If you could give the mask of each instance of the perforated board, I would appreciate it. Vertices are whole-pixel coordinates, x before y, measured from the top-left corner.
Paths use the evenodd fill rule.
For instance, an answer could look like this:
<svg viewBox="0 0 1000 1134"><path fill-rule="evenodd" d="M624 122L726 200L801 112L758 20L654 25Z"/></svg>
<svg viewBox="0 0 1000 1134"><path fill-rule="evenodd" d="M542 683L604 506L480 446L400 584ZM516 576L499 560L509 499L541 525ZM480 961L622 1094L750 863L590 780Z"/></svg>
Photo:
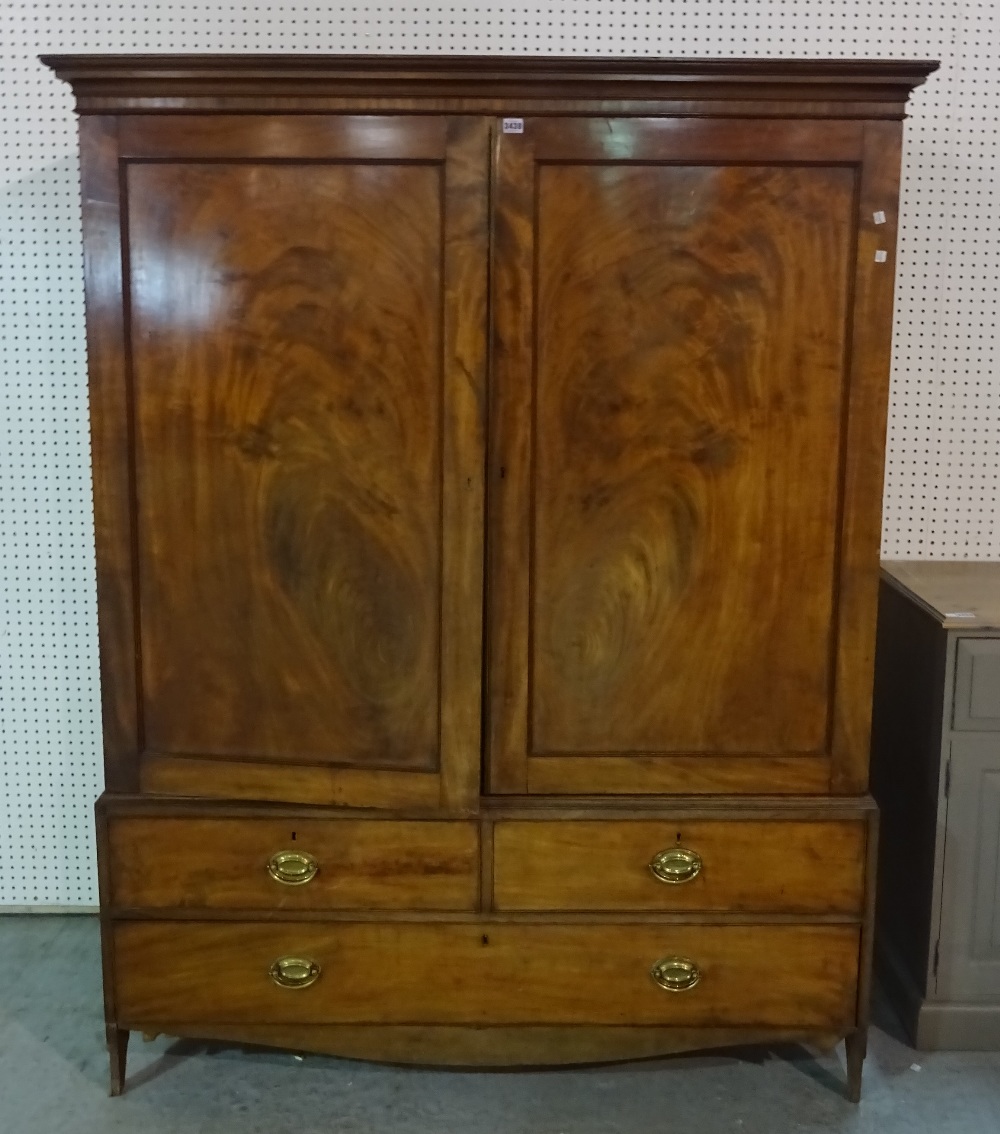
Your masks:
<svg viewBox="0 0 1000 1134"><path fill-rule="evenodd" d="M101 786L97 661L75 123L69 90L36 62L40 52L230 52L251 51L549 53L609 55L940 58L944 67L913 99L906 137L883 552L893 557L1000 558L995 518L1000 442L1000 383L996 321L1000 269L997 108L1000 91L1000 1L885 0L881 2L720 0L496 4L177 3L68 2L28 3L0 0L0 394L0 568L0 906L88 906L95 901L91 808Z"/></svg>

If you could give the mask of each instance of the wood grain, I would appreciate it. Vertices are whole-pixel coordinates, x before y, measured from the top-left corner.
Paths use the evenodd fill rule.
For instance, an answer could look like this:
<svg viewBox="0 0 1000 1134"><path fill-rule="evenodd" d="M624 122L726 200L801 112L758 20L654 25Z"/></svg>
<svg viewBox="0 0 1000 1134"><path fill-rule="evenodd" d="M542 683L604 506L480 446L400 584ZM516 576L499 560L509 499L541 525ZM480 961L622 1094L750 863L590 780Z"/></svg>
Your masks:
<svg viewBox="0 0 1000 1134"><path fill-rule="evenodd" d="M836 1033L784 1028L710 1028L638 1026L499 1026L487 1028L456 1025L364 1025L172 1023L154 1025L155 1032L174 1036L270 1046L349 1058L423 1066L466 1068L557 1066L653 1058L674 1053L731 1047L807 1044L823 1051L832 1049L840 1038Z"/></svg>
<svg viewBox="0 0 1000 1134"><path fill-rule="evenodd" d="M572 796L549 799L538 796L483 796L482 822L485 818L624 819L635 817L673 822L678 818L816 822L866 820L877 808L872 796L846 797L828 795L775 795L750 797L743 795L670 795L666 797L639 795L628 798L611 798L600 795ZM98 816L200 817L253 818L345 818L344 808L334 805L304 805L187 798L169 798L145 794L104 793L95 805ZM350 818L386 819L385 808L351 808ZM431 816L422 808L393 809L392 819L425 819Z"/></svg>
<svg viewBox="0 0 1000 1134"><path fill-rule="evenodd" d="M325 116L269 115L263 121L256 116L216 114L210 117L178 114L157 118L123 115L119 120L121 158L125 160L146 159L224 160L245 161L255 160L358 161L359 139L363 139L364 160L397 163L404 161L437 162L441 158L449 128L449 118L438 115Z"/></svg>
<svg viewBox="0 0 1000 1134"><path fill-rule="evenodd" d="M145 160L127 165L133 358L143 724L143 789L273 798L373 804L437 803L454 813L475 811L479 783L481 562L483 489L488 122L366 117L322 120L244 118L236 122L163 118L149 128L125 119L123 148ZM214 789L212 762L234 762L232 791Z"/></svg>
<svg viewBox="0 0 1000 1134"><path fill-rule="evenodd" d="M489 151L491 124L483 119L455 119L448 123L444 192L445 204L443 270L447 288L442 314L442 333L445 364L444 381L442 471L442 529L441 754L441 807L452 814L478 810L481 780L486 419L489 229Z"/></svg>
<svg viewBox="0 0 1000 1134"><path fill-rule="evenodd" d="M538 182L537 358L534 439L531 700L532 754L594 752L821 753L826 743L841 389L853 191L852 170L786 167L574 166L542 166Z"/></svg>
<svg viewBox="0 0 1000 1134"><path fill-rule="evenodd" d="M561 113L608 110L600 104L610 102L627 112L638 105L648 113L666 113L684 106L710 108L715 114L746 113L740 103L748 102L780 114L902 118L906 97L938 64L924 61L611 58L450 56L284 55L45 55L41 61L73 85L79 111L105 106L167 111L180 104L205 110L230 108L336 110L338 105L375 111L400 103L454 113L540 113L549 107Z"/></svg>
<svg viewBox="0 0 1000 1134"><path fill-rule="evenodd" d="M856 1023L856 1029L845 1037L845 1050L847 1065L846 1097L853 1103L859 1103L861 1095L864 1063L866 1057L871 1014L876 928L876 904L878 893L880 818L878 810L873 810L868 817L865 853L865 900L859 948Z"/></svg>
<svg viewBox="0 0 1000 1134"><path fill-rule="evenodd" d="M152 751L431 769L438 755L441 563L440 170L431 165L204 165L159 163L131 166L128 175L132 330L137 432L136 445L145 740Z"/></svg>
<svg viewBox="0 0 1000 1134"><path fill-rule="evenodd" d="M879 551L889 371L891 354L895 254L902 124L867 123L865 128L864 159L859 187L859 224L852 309L848 398L845 415L846 438L838 587L839 600L830 791L854 795L867 790L879 571ZM875 211L885 213L885 224L875 224ZM887 252L885 262L875 262L876 250Z"/></svg>
<svg viewBox="0 0 1000 1134"><path fill-rule="evenodd" d="M190 82L168 92L150 85L144 91L120 89L118 93L78 90L75 107L79 116L102 115L169 116L180 113L210 117L216 114L373 115L439 114L448 116L497 117L542 115L565 118L600 115L612 118L647 117L703 118L711 116L737 120L791 120L807 122L902 120L904 102L890 96L880 100L845 97L845 91L822 92L816 85L810 89L814 97L793 102L761 87L753 92L761 97L735 97L722 86L698 99L690 87L677 86L672 97L623 98L619 97L588 98L567 96L532 97L521 90L506 95L478 96L473 94L422 98L376 91L361 98L323 92L312 85L292 83L254 94L252 88L213 92Z"/></svg>
<svg viewBox="0 0 1000 1134"><path fill-rule="evenodd" d="M739 124L724 117L713 119L671 116L619 120L596 113L588 117L566 118L537 118L530 124L530 138L536 155L546 163L598 162L613 166L628 163L662 162L668 153L670 162L720 164L741 164L753 167L784 164L795 166L814 160L825 164L861 162L863 156L865 124L848 120L826 123L819 132L813 122L779 118Z"/></svg>
<svg viewBox="0 0 1000 1134"><path fill-rule="evenodd" d="M530 274L535 255L532 190L535 158L528 136L521 145L506 147L504 134L495 135L491 179L494 195L491 270L491 356L487 499L486 665L487 669L485 751L488 792L524 793L529 790L525 755L528 750L528 663L524 621L529 602L530 514L524 503L529 499L531 391L530 377L533 353L532 300Z"/></svg>
<svg viewBox="0 0 1000 1134"><path fill-rule="evenodd" d="M589 755L582 759L577 756L551 756L527 759L527 777L524 790L545 795L573 795L594 793L617 796L646 792L666 795L704 793L706 798L715 793L807 793L827 791L829 782L829 761L826 757L810 756L763 757L694 755L675 756L623 755L607 756ZM502 790L499 780L494 790Z"/></svg>
<svg viewBox="0 0 1000 1134"><path fill-rule="evenodd" d="M787 926L801 923L804 915L775 913L673 912L612 910L608 911L544 911L508 911L480 913L478 924L485 930L492 924L529 926L536 924L542 916L546 924L570 926L592 926L604 924L612 917L616 925L655 925L668 926L697 924L703 926ZM419 924L451 924L455 919L455 912L423 909L323 910L292 910L252 908L166 907L155 909L156 920L183 923L227 922L234 923L252 922L269 925L318 923L329 925L350 923ZM810 914L806 920L813 925L858 926L859 918L854 914ZM150 921L151 911L146 906L114 909L112 916L114 922Z"/></svg>
<svg viewBox="0 0 1000 1134"><path fill-rule="evenodd" d="M665 793L662 797L637 795L626 798L593 794L552 799L536 795L517 796L501 795L484 798L484 814L496 819L602 819L645 818L674 822L678 819L712 819L817 822L865 820L878 809L873 798L867 795L854 798L839 797L826 794L753 796L716 794L692 795ZM189 802L171 804L139 796L124 799L120 808L191 807ZM100 806L116 811L120 809L114 797L106 797Z"/></svg>
<svg viewBox="0 0 1000 1134"><path fill-rule="evenodd" d="M625 821L499 821L494 828L494 905L497 910L609 910L764 912L861 914L865 888L865 824L835 823L688 821L679 818L672 823L667 820ZM701 856L702 871L689 882L668 885L656 879L648 867L655 854L679 845Z"/></svg>
<svg viewBox="0 0 1000 1134"><path fill-rule="evenodd" d="M110 864L110 892L106 903L117 907L293 910L366 909L410 909L475 910L479 886L478 832L473 823L440 821L312 820L308 819L142 818L113 819L108 834L107 857ZM311 881L297 886L278 883L266 872L269 858L282 850L303 853L315 858L319 870Z"/></svg>
<svg viewBox="0 0 1000 1134"><path fill-rule="evenodd" d="M906 96L934 65L857 61L285 57L50 57L87 117L81 126L107 797L98 810L106 1013L113 1088L121 1090L129 1028L391 1058L477 1064L617 1058L724 1043L849 1037L850 1094L856 1097L864 1054L872 925L875 817L864 791L900 124ZM322 869L306 887L275 892L261 865L284 838L314 848ZM648 857L679 839L703 854L703 874L677 889L651 881ZM653 985L650 965L669 952L693 955L705 973L696 990L675 997ZM308 990L277 989L266 973L275 956L302 952L322 962L321 979ZM524 116L524 136L502 136L497 116Z"/></svg>
<svg viewBox="0 0 1000 1134"><path fill-rule="evenodd" d="M852 926L629 926L342 924L337 926L122 922L115 927L119 1016L126 1026L166 1019L183 1003L189 1020L228 1023L422 1023L459 1024L578 1023L740 1027L771 1026L836 1030L854 1025L859 930ZM692 957L703 970L701 982L688 993L666 993L651 980L650 969L662 956L675 953ZM267 974L272 961L281 955L305 956L319 963L323 972L312 987L292 990L276 987Z"/></svg>
<svg viewBox="0 0 1000 1134"><path fill-rule="evenodd" d="M105 784L109 790L135 791L139 783L135 756L139 743L138 685L135 664L135 612L133 546L134 505L130 475L131 441L128 371L122 269L122 245L117 146L118 123L113 117L95 117L80 121L81 178L91 452L92 463Z"/></svg>
<svg viewBox="0 0 1000 1134"><path fill-rule="evenodd" d="M219 800L280 801L305 804L397 809L439 807L441 798L441 777L433 772L339 767L225 759L176 757L146 754L140 764L140 789L144 792Z"/></svg>
<svg viewBox="0 0 1000 1134"><path fill-rule="evenodd" d="M846 328L853 259L855 171L840 161L860 139L849 131L826 144L822 131L797 124L766 124L755 165L740 164L746 144L729 125L701 124L575 123L559 136L548 123L527 122L524 137L504 139L498 161L495 426L491 451L491 784L501 791L550 790L577 757L574 791L606 790L614 756L629 760L631 791L671 789L642 783L643 763L661 755L739 757L740 790L775 790L776 780L748 757L828 756L832 690ZM670 147L674 134L702 165L678 163ZM587 759L608 761L610 770L588 785ZM782 164L793 141L812 164ZM561 771L544 771L549 757L562 759ZM698 790L696 769L680 790Z"/></svg>
<svg viewBox="0 0 1000 1134"><path fill-rule="evenodd" d="M112 888L109 858L107 853L109 818L107 810L100 801L111 797L103 794L95 806L95 831L97 847L97 868L100 909L100 922L102 987L106 1045L109 1058L109 1089L112 1096L121 1094L124 1084L129 1032L117 1027L117 1006L115 1000L116 983L114 969L115 954L113 929L110 914Z"/></svg>

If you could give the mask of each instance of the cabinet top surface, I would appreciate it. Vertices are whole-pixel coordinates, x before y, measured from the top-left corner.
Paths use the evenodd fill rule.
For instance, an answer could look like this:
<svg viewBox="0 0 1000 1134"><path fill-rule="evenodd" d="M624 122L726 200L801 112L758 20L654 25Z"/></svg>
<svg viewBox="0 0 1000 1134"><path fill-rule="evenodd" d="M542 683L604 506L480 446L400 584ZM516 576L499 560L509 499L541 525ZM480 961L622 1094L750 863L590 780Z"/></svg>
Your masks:
<svg viewBox="0 0 1000 1134"><path fill-rule="evenodd" d="M932 61L842 59L671 59L650 57L335 55L290 53L229 54L44 55L40 59L81 96L127 97L207 97L250 93L289 96L313 94L331 97L478 99L498 98L598 100L635 98L653 101L762 99L784 101L899 103L939 65Z"/></svg>
<svg viewBox="0 0 1000 1134"><path fill-rule="evenodd" d="M938 67L937 61L895 59L722 57L583 56L562 55L454 55L279 52L265 52L232 54L204 52L200 53L107 53L51 54L40 57L45 64L56 69L131 69L137 72L205 69L244 71L260 68L287 71L337 71L347 69L432 74L473 70L532 75L550 72L596 74L607 72L651 74L669 76L712 74L751 76L769 75L826 75L861 76L913 74L925 76Z"/></svg>
<svg viewBox="0 0 1000 1134"><path fill-rule="evenodd" d="M1000 628L1000 562L938 561L883 561L881 574L887 582L926 610L947 629L979 630Z"/></svg>

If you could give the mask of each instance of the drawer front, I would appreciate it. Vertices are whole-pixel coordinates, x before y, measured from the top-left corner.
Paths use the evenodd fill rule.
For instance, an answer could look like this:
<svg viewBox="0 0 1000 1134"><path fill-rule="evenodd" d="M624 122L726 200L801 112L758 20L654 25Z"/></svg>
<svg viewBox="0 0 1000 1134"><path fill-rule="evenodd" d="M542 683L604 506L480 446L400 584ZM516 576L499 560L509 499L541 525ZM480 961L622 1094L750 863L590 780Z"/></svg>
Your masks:
<svg viewBox="0 0 1000 1134"><path fill-rule="evenodd" d="M1000 639L982 638L963 638L958 641L955 674L954 728L958 730L981 731L1000 731Z"/></svg>
<svg viewBox="0 0 1000 1134"><path fill-rule="evenodd" d="M863 906L866 828L862 821L812 822L657 819L629 821L499 821L494 830L494 906L499 910L593 910L762 912L860 914Z"/></svg>
<svg viewBox="0 0 1000 1134"><path fill-rule="evenodd" d="M860 929L843 925L700 926L406 923L276 924L119 922L114 929L116 989L119 1023L127 1027L150 1023L224 1023L655 1024L840 1028L854 1023ZM700 978L694 986L678 992L659 987L650 971L667 957L680 957L696 965ZM280 987L270 970L284 958L279 980L314 979L307 987ZM687 970L675 964L663 977L688 980ZM294 965L292 958L316 969Z"/></svg>
<svg viewBox="0 0 1000 1134"><path fill-rule="evenodd" d="M478 831L475 823L447 821L328 820L118 817L111 820L108 849L112 904L120 908L184 908L321 910L328 909L408 909L473 910L478 902Z"/></svg>

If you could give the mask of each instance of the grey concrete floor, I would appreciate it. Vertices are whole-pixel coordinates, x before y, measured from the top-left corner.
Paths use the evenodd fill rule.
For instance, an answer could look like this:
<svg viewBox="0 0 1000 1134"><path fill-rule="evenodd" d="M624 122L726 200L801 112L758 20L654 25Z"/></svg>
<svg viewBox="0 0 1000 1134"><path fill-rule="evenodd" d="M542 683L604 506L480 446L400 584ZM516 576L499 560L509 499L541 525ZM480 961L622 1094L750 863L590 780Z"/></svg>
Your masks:
<svg viewBox="0 0 1000 1134"><path fill-rule="evenodd" d="M859 1108L841 1098L843 1050L815 1059L802 1048L750 1049L588 1069L487 1073L404 1069L319 1057L162 1038L147 1045L133 1036L126 1095L109 1100L101 1013L98 929L93 917L0 917L0 1134L98 1134L130 1130L143 1134L310 1134L316 1132L419 1134L690 1134L837 1131L888 1134L1000 1134L1000 1053L915 1053L900 1040L898 1028L885 1006L878 1007Z"/></svg>

